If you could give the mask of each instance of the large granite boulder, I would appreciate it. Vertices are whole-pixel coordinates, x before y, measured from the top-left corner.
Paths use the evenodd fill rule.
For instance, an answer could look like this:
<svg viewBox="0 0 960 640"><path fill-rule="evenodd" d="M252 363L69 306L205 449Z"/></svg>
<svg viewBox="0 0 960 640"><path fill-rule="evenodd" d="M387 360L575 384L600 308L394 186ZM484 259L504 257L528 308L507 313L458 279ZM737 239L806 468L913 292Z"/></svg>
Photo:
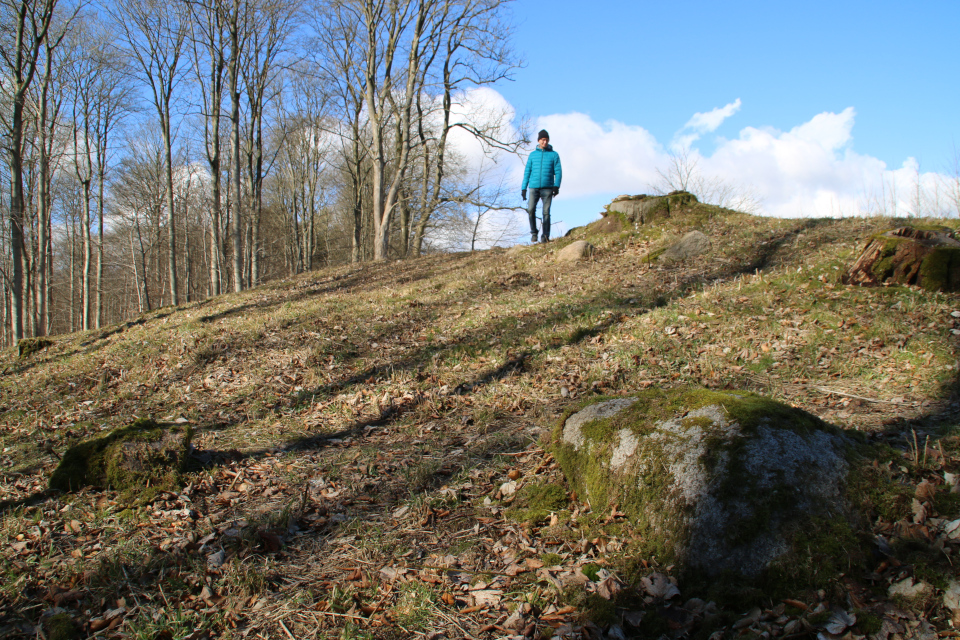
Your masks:
<svg viewBox="0 0 960 640"><path fill-rule="evenodd" d="M951 230L945 227L921 228L907 226L887 231L871 238L856 261L841 278L844 283L868 286L891 284L916 285L931 291L960 291L960 242Z"/></svg>
<svg viewBox="0 0 960 640"><path fill-rule="evenodd" d="M663 564L676 564L683 574L711 578L723 574L754 581L777 572L782 576L811 561L810 542L814 531L822 531L825 523L848 530L845 488L853 447L851 438L810 414L751 393L720 392L688 387L666 391L651 388L630 397L594 401L563 420L554 431L555 453L570 484L599 512L615 506L643 530L645 543Z"/></svg>
<svg viewBox="0 0 960 640"><path fill-rule="evenodd" d="M698 202L697 197L687 191L675 191L665 196L642 195L628 196L619 196L608 205L605 217L611 213L618 214L632 224L641 225L670 218L672 213L681 209L688 208Z"/></svg>

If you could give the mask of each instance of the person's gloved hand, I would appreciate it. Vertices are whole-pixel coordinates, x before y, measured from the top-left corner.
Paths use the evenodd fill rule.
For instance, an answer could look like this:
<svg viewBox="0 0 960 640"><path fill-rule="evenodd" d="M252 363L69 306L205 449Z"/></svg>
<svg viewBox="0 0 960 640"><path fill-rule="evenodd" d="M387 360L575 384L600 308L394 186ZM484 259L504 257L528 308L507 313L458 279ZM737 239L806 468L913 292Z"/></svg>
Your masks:
<svg viewBox="0 0 960 640"><path fill-rule="evenodd" d="M525 189L524 188L521 192L522 200L526 201L527 197L527 190Z"/></svg>
<svg viewBox="0 0 960 640"><path fill-rule="evenodd" d="M554 186L552 195L556 197L559 193L559 187L555 187Z"/></svg>

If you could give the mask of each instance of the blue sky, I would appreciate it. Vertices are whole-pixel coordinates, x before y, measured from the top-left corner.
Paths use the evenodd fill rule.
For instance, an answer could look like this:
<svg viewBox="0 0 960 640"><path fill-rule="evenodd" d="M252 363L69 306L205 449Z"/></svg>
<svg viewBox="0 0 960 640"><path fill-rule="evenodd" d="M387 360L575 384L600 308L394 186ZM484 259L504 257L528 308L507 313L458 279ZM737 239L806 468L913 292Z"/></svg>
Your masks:
<svg viewBox="0 0 960 640"><path fill-rule="evenodd" d="M872 199L896 208L891 189L898 195L901 214L910 199L900 194L911 174L930 190L936 175L945 178L960 140L960 38L960 2L808 1L801 3L764 2L624 1L517 0L512 9L516 25L514 45L526 63L510 81L495 88L519 116L529 116L535 130L552 124L551 140L564 162L564 183L572 188L555 201L555 212L569 227L588 222L613 194L647 192L652 171L682 140L677 133L696 133L686 147L705 174L754 191L769 215L848 215ZM702 126L683 129L698 112ZM616 158L619 139L628 158ZM938 188L928 199L942 203Z"/></svg>

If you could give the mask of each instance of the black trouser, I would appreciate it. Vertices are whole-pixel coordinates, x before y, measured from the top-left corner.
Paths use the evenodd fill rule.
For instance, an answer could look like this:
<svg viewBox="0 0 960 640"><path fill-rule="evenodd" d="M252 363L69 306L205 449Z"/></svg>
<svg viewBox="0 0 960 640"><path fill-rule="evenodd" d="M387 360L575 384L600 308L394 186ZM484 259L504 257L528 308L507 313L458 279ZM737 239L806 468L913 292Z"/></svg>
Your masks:
<svg viewBox="0 0 960 640"><path fill-rule="evenodd" d="M536 208L538 199L542 200L543 204L542 209L542 237L549 239L550 235L550 210L552 202L553 192L553 187L548 188L533 188L529 190L529 196L527 210L529 218L531 234L537 234L536 215Z"/></svg>

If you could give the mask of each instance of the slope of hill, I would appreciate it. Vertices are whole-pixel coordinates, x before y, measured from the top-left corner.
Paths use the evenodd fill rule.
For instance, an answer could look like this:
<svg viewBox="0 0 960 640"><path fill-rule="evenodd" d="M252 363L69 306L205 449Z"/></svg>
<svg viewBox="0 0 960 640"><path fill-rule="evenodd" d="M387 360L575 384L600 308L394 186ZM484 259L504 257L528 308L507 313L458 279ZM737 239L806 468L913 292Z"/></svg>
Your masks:
<svg viewBox="0 0 960 640"><path fill-rule="evenodd" d="M82 632L107 637L549 637L557 628L575 637L737 634L815 636L837 606L856 623L835 622L829 631L925 637L950 632L941 567L958 548L940 526L960 516L960 502L945 484L960 467L957 438L960 296L900 287L866 289L841 285L840 276L869 235L896 225L889 219L775 220L697 205L685 214L616 234L574 230L600 249L586 262L558 265L554 256L572 237L543 245L317 271L238 294L151 312L127 324L55 338L51 346L25 358L5 351L0 386L2 541L1 635L33 635L43 616L64 613ZM763 601L751 612L693 601L669 585L670 570L649 555L617 512L597 512L567 489L549 450L549 429L564 410L584 397L687 383L765 393L891 447L877 461L897 488L878 498L875 531L891 541L910 540L878 560L797 588L789 601ZM69 444L143 418L190 424L196 429L194 465L181 492L151 491L134 501L99 487L62 495L45 491L48 477ZM710 235L715 249L706 256L666 267L652 257L693 227ZM924 599L889 601L887 588L908 578L933 585ZM913 491L926 480L928 500Z"/></svg>

